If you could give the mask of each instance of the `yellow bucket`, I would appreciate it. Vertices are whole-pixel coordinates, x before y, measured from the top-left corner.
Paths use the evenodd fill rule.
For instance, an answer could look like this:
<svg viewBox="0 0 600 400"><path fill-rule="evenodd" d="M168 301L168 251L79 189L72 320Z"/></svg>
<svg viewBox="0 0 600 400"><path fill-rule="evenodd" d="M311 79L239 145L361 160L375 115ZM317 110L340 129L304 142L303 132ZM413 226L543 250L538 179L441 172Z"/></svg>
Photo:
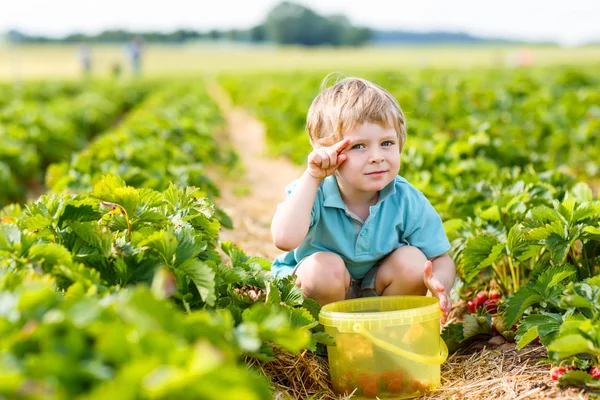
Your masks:
<svg viewBox="0 0 600 400"><path fill-rule="evenodd" d="M437 298L421 296L383 296L340 301L326 305L322 309L319 316L320 323L325 326L325 332L332 336L336 342L335 346L328 346L328 356L333 389L340 394L353 394L359 398L374 398L401 399L418 397L428 390L434 389L440 386L440 366L448 357L448 350L445 343L440 336L440 319L442 315Z"/></svg>

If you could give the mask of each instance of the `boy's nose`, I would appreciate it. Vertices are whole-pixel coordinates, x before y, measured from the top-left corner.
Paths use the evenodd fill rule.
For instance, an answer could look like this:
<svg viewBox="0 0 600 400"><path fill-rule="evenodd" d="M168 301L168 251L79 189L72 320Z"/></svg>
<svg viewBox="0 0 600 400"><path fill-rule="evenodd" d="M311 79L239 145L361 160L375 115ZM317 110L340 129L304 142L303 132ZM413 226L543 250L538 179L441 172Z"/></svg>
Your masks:
<svg viewBox="0 0 600 400"><path fill-rule="evenodd" d="M373 164L377 164L383 162L384 160L383 156L379 155L374 155L370 157L369 162L369 163Z"/></svg>

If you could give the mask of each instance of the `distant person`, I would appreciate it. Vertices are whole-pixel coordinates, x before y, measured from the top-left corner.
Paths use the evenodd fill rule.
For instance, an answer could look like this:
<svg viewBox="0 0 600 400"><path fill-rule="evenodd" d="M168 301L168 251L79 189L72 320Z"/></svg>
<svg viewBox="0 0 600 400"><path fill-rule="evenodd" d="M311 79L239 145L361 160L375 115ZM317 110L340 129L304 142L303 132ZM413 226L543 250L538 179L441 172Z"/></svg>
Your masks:
<svg viewBox="0 0 600 400"><path fill-rule="evenodd" d="M141 61L144 44L143 42L143 38L138 36L129 43L127 47L127 51L131 65L131 69L134 76L139 76L141 73Z"/></svg>
<svg viewBox="0 0 600 400"><path fill-rule="evenodd" d="M82 72L85 77L89 76L91 73L92 65L91 48L87 44L83 44L78 47L78 56L81 66Z"/></svg>
<svg viewBox="0 0 600 400"><path fill-rule="evenodd" d="M111 71L112 74L114 79L118 79L121 75L121 69L122 71L121 64L118 62L116 62L112 64Z"/></svg>

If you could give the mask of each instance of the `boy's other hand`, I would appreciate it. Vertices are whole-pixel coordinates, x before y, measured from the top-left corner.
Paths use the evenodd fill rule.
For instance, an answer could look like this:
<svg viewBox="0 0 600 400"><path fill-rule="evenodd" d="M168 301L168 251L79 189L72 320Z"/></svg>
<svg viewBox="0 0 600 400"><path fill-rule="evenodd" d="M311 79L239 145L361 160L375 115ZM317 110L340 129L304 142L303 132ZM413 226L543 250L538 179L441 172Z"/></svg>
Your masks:
<svg viewBox="0 0 600 400"><path fill-rule="evenodd" d="M451 308L451 301L450 297L448 293L446 293L445 288L439 280L434 277L432 272L433 266L431 261L427 260L424 267L424 282L427 287L434 297L438 298L440 303L440 308L443 313L441 321L442 326L446 322L449 312Z"/></svg>
<svg viewBox="0 0 600 400"><path fill-rule="evenodd" d="M344 154L340 154L347 146L349 142L349 139L344 139L332 146L316 148L308 155L308 166L307 171L312 177L318 180L322 180L328 176L333 174L342 163L346 160L347 156Z"/></svg>

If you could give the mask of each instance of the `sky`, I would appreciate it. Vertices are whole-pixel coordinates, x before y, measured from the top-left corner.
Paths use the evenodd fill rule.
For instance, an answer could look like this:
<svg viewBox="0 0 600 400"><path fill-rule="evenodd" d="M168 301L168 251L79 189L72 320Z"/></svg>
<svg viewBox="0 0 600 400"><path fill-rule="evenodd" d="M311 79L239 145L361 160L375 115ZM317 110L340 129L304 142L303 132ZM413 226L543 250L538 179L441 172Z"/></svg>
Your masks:
<svg viewBox="0 0 600 400"><path fill-rule="evenodd" d="M324 15L344 14L355 24L378 29L391 29L423 31L442 30L464 32L482 36L539 41L553 41L566 45L576 45L591 41L600 41L600 0L506 0L500 1L470 0L296 0ZM5 0L0 8L0 32L16 29L32 34L59 36L75 32L96 33L106 29L123 28L134 30L147 30L166 31L183 28L205 31L212 29L248 28L263 21L269 10L277 4L279 0L171 0L163 1L141 0Z"/></svg>

